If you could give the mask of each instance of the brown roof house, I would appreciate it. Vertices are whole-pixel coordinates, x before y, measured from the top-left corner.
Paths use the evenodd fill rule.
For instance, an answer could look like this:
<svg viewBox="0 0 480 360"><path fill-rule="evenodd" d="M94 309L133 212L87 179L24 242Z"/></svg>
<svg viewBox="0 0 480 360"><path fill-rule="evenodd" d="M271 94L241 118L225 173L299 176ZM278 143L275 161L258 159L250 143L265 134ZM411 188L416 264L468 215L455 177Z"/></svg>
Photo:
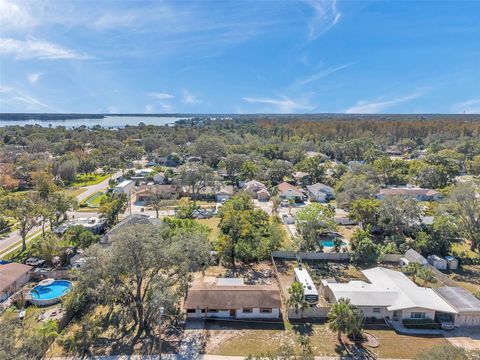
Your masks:
<svg viewBox="0 0 480 360"><path fill-rule="evenodd" d="M139 190L137 191L136 196L137 201L148 202L154 194L159 194L166 199L174 199L178 197L179 193L179 187L176 185L161 185L144 185L140 186Z"/></svg>
<svg viewBox="0 0 480 360"><path fill-rule="evenodd" d="M278 192L281 199L288 200L295 200L296 202L300 202L303 200L304 194L299 189L292 185L286 182L283 182L278 185Z"/></svg>
<svg viewBox="0 0 480 360"><path fill-rule="evenodd" d="M30 279L30 270L33 268L30 266L18 263L8 263L6 264L0 265L0 302L4 301L13 294L22 288Z"/></svg>
<svg viewBox="0 0 480 360"><path fill-rule="evenodd" d="M426 189L415 187L406 186L408 187L394 187L382 189L375 195L377 199L381 200L389 196L402 196L405 198L413 198L419 201L436 201L442 199L442 194L436 190L430 189Z"/></svg>
<svg viewBox="0 0 480 360"><path fill-rule="evenodd" d="M218 279L225 280L214 285L201 285L193 286L189 291L183 306L186 312L188 318L212 318L216 317L221 318L246 319L276 319L280 317L281 302L279 288L269 285L245 285L241 279L229 279Z"/></svg>

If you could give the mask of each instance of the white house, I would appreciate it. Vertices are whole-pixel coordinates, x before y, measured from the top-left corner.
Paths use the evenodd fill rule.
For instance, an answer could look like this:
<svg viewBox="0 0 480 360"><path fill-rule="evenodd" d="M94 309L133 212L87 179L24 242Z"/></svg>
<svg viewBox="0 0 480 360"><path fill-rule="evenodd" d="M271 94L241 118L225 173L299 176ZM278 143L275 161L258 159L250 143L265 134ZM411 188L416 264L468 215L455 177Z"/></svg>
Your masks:
<svg viewBox="0 0 480 360"><path fill-rule="evenodd" d="M418 286L401 272L379 267L361 271L369 282L359 281L351 281L347 283L322 283L324 296L327 301L334 303L341 298L350 299L351 303L362 311L364 316L379 319L388 318L395 321L405 319L434 319L438 316L453 318L457 314L456 310L432 289Z"/></svg>
<svg viewBox="0 0 480 360"><path fill-rule="evenodd" d="M135 184L132 180L125 180L120 183L114 188L114 191L124 193L128 195L132 193L134 188Z"/></svg>
<svg viewBox="0 0 480 360"><path fill-rule="evenodd" d="M190 288L184 302L183 307L186 312L187 318L223 318L246 319L276 319L280 317L281 300L279 289L273 286L245 285L233 282L234 285L230 285L231 281L224 281L214 285L201 285Z"/></svg>
<svg viewBox="0 0 480 360"><path fill-rule="evenodd" d="M142 168L144 169L139 169L135 170L135 176L138 177L145 177L153 173L155 171L151 168Z"/></svg>

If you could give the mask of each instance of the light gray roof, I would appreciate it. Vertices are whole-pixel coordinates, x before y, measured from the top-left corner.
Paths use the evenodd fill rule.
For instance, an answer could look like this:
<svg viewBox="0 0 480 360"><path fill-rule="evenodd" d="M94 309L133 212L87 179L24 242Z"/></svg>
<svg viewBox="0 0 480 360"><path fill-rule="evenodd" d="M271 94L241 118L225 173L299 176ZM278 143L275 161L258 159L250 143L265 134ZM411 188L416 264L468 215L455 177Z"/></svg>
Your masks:
<svg viewBox="0 0 480 360"><path fill-rule="evenodd" d="M385 306L390 311L414 308L420 308L449 313L456 313L455 309L450 305L432 289L418 286L410 280L407 276L400 272L380 267L361 271L370 282L358 281L352 281L348 283L334 284L328 284L334 295L337 300L341 298L349 298L352 304L358 306Z"/></svg>
<svg viewBox="0 0 480 360"><path fill-rule="evenodd" d="M311 192L315 194L316 194L319 192L329 193L333 193L333 188L321 183L316 183L312 185L307 185L307 189Z"/></svg>
<svg viewBox="0 0 480 360"><path fill-rule="evenodd" d="M426 264L427 262L426 258L413 249L408 249L405 254L405 258L411 262L417 262L422 264Z"/></svg>
<svg viewBox="0 0 480 360"><path fill-rule="evenodd" d="M475 297L475 296L465 289L461 287L442 287L435 290L444 298L444 299L460 313L465 312L480 312L480 300Z"/></svg>

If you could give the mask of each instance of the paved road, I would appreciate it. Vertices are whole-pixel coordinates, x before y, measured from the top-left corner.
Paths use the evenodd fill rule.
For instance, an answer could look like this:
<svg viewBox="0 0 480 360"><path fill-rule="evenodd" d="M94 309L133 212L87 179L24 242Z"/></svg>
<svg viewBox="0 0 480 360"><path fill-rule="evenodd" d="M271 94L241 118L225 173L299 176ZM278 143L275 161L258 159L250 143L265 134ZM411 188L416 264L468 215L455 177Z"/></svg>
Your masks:
<svg viewBox="0 0 480 360"><path fill-rule="evenodd" d="M119 171L111 176L111 177L97 184L85 187L83 188L88 189L77 196L78 203L84 200L90 196L95 193L103 190L108 187L108 183L110 178L117 178L123 174ZM4 250L16 243L21 241L21 237L18 233L18 231L14 231L7 236L0 238L0 254L2 254ZM82 217L96 216L98 214L94 213L74 212L68 212L69 218L74 214L75 218ZM30 231L27 237L31 236L41 230L41 226L37 226Z"/></svg>

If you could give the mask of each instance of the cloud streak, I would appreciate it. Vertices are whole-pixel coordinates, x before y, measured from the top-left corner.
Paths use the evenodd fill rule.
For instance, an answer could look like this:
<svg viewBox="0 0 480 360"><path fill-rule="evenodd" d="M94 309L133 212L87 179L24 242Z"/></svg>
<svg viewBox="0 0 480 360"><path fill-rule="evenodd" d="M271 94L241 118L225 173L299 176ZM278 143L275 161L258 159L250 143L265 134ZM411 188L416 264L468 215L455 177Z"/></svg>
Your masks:
<svg viewBox="0 0 480 360"><path fill-rule="evenodd" d="M28 77L28 81L32 84L36 83L43 75L45 73L38 72L40 73L32 73L28 74L27 79Z"/></svg>
<svg viewBox="0 0 480 360"><path fill-rule="evenodd" d="M349 64L345 64L330 68L324 69L316 73L302 79L298 81L298 84L302 86L321 79L327 77L332 74L347 68L355 64L353 63L347 63Z"/></svg>
<svg viewBox="0 0 480 360"><path fill-rule="evenodd" d="M149 96L154 98L158 100L166 100L175 98L175 96L168 93L156 92L152 92L148 94Z"/></svg>
<svg viewBox="0 0 480 360"><path fill-rule="evenodd" d="M310 104L306 99L292 99L283 95L278 98L267 98L245 97L241 98L245 101L252 104L262 104L268 106L260 112L292 113L299 111L312 111L315 107Z"/></svg>
<svg viewBox="0 0 480 360"><path fill-rule="evenodd" d="M46 111L57 112L57 110L34 97L23 91L10 87L0 86L0 93L4 94L0 98L0 104L9 106L18 109L14 111Z"/></svg>
<svg viewBox="0 0 480 360"><path fill-rule="evenodd" d="M32 39L28 40L20 40L9 38L0 38L0 54L7 55L12 55L19 59L34 59L53 60L60 59L83 60L91 58L85 54L82 54L72 50L68 49L56 44L45 41Z"/></svg>
<svg viewBox="0 0 480 360"><path fill-rule="evenodd" d="M199 98L199 97L191 93L187 90L184 90L183 95L182 102L185 104L198 104L202 102Z"/></svg>
<svg viewBox="0 0 480 360"><path fill-rule="evenodd" d="M337 10L337 0L307 0L306 3L311 6L314 12L313 18L311 20L309 24L308 41L315 40L319 36L334 27L339 21L341 17L341 13Z"/></svg>
<svg viewBox="0 0 480 360"><path fill-rule="evenodd" d="M478 114L480 114L480 97L476 97L459 103L457 103L452 106L452 110L457 113Z"/></svg>
<svg viewBox="0 0 480 360"><path fill-rule="evenodd" d="M390 99L385 100L369 101L359 101L353 106L345 110L345 113L360 114L364 114L381 113L390 108L399 104L401 104L417 98L422 97L426 92L422 89L418 89L413 92L404 96L397 97Z"/></svg>

